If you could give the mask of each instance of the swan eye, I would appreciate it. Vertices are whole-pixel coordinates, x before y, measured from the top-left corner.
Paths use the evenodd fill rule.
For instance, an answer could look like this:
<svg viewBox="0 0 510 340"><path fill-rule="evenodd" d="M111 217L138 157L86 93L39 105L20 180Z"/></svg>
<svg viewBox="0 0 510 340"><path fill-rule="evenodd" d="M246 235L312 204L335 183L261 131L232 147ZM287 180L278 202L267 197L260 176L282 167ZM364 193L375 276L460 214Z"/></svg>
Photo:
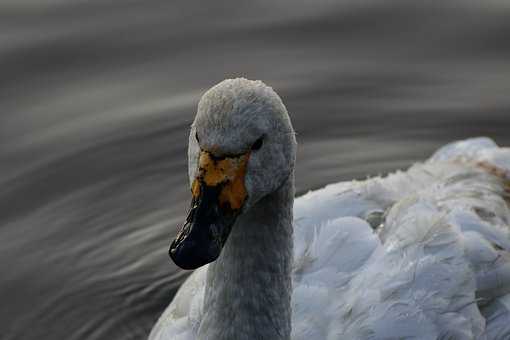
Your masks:
<svg viewBox="0 0 510 340"><path fill-rule="evenodd" d="M263 143L263 137L260 137L260 138L256 140L254 144L252 145L251 150L255 150L254 151L258 150L262 147Z"/></svg>

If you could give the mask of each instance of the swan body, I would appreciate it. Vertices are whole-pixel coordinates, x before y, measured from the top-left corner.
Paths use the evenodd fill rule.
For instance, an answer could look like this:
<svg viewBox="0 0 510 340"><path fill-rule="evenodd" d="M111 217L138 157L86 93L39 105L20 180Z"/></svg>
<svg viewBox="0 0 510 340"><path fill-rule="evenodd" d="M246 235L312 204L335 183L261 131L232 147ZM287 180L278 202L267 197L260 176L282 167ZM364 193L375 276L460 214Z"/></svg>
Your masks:
<svg viewBox="0 0 510 340"><path fill-rule="evenodd" d="M330 185L297 198L292 208L293 174L282 183L266 206L257 210L263 203L254 203L236 222L220 256L216 261L198 268L186 280L151 332L150 340L239 339L510 339L510 213L508 201L510 186L510 149L499 147L488 138L475 138L443 146L427 161L387 176ZM282 216L276 214L270 225L280 223L284 226L276 233L288 235L275 237L278 247L264 249L272 256L266 262L286 263L286 252L291 254L290 268L282 268L277 279L257 273L268 271L261 263L265 260L256 247L261 231L256 235L253 227L264 224L264 212L271 216L270 208L286 202L280 209L290 211ZM243 301L253 298L249 281L252 277L254 286L266 284L262 289L253 288L253 294L259 294L261 313L266 313L273 323L242 318ZM236 265L251 268L243 287L238 287L241 268L231 271ZM292 280L292 286L282 278L286 272ZM236 86L245 85L248 80L234 80ZM289 309L286 301L284 289L289 290ZM224 271L229 274L225 280L218 279ZM236 324L237 312L244 324ZM232 324L236 325L231 334L227 331ZM232 244L243 244L243 248L236 249ZM258 304L246 304L248 310Z"/></svg>

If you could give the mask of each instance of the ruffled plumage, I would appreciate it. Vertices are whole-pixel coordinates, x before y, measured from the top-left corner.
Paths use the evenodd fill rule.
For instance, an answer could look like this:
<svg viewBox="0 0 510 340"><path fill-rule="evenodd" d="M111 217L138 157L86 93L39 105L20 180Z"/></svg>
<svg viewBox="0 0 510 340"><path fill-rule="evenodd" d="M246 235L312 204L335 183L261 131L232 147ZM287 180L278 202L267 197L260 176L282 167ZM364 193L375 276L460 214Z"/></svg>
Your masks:
<svg viewBox="0 0 510 340"><path fill-rule="evenodd" d="M395 339L399 338L436 339L510 339L510 212L508 204L510 177L510 148L500 148L488 138L476 138L450 144L440 149L427 161L413 166L405 172L399 171L386 177L330 185L297 198L294 207L294 251L292 312L292 339ZM200 324L207 266L195 271L185 282L152 331L150 339L193 339Z"/></svg>

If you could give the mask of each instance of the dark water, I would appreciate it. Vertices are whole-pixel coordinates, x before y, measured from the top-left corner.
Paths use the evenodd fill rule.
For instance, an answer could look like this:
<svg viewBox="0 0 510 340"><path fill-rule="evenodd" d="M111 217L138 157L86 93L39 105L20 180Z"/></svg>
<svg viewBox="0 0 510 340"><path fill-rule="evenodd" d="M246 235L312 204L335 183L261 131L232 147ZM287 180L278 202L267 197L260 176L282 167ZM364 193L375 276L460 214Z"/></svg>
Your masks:
<svg viewBox="0 0 510 340"><path fill-rule="evenodd" d="M403 1L253 1L243 4L236 1L192 2L144 1L1 1L0 7L0 339L143 339L186 275L175 268L166 255L169 241L185 212L189 197L186 174L186 136L199 98L205 89L225 78L239 76L262 79L279 91L292 115L300 145L297 170L298 193L340 180L365 177L404 167L429 155L436 147L450 140L479 135L492 136L498 143L510 145L510 7L507 1Z"/></svg>

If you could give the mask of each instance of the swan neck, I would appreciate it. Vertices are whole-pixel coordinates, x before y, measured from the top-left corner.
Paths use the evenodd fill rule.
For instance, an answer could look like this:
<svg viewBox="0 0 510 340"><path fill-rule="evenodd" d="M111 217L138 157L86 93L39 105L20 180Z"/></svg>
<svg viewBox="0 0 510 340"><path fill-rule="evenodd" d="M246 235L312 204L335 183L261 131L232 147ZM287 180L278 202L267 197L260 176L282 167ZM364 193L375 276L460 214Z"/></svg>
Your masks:
<svg viewBox="0 0 510 340"><path fill-rule="evenodd" d="M204 318L199 330L200 339L214 340L225 339L274 339L289 340L291 331L291 296L292 292L291 273L293 250L292 223L293 219L294 177L292 173L284 184L276 191L262 199L238 219L220 256L208 269L204 305Z"/></svg>

